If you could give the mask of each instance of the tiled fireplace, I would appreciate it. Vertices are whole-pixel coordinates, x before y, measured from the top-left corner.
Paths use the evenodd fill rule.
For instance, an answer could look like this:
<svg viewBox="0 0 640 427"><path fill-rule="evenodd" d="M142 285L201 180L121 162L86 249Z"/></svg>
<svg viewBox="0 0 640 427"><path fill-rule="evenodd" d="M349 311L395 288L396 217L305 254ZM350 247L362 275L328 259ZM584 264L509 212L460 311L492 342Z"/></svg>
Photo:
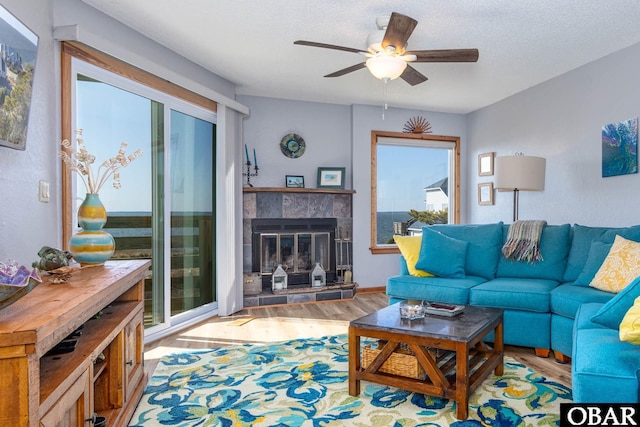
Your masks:
<svg viewBox="0 0 640 427"><path fill-rule="evenodd" d="M341 282L345 259L351 260L351 245L344 245L340 240L348 240L352 234L351 206L353 190L267 188L245 188L243 196L243 271L261 278L262 288L260 295L244 295L244 307L352 298L354 293L354 284L344 286ZM287 269L289 283L287 292L271 292L271 273L277 264L283 264ZM309 283L309 271L315 266L315 262L320 262L327 273L327 287L312 289ZM337 246L335 241L336 235L340 239Z"/></svg>

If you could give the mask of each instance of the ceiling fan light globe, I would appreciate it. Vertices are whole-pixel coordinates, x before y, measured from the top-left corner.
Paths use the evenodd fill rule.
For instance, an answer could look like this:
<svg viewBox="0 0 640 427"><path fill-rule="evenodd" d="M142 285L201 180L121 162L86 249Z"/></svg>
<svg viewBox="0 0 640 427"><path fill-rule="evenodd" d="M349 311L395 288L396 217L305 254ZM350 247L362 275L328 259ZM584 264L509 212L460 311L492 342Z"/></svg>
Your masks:
<svg viewBox="0 0 640 427"><path fill-rule="evenodd" d="M382 80L387 79L392 80L401 76L408 64L403 60L395 56L380 55L367 59L366 65L370 72L377 78Z"/></svg>

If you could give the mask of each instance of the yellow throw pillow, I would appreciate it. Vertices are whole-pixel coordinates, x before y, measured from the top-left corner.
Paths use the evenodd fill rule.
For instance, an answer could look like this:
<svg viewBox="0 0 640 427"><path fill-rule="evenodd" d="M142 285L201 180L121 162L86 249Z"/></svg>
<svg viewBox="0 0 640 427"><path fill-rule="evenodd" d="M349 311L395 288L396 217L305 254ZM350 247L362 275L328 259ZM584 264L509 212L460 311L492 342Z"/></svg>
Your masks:
<svg viewBox="0 0 640 427"><path fill-rule="evenodd" d="M430 277L434 275L425 271L416 269L415 265L419 258L420 250L421 248L422 236L403 236L395 235L394 239L403 257L405 258L410 275L420 277Z"/></svg>
<svg viewBox="0 0 640 427"><path fill-rule="evenodd" d="M635 299L634 304L627 312L623 318L619 328L619 336L621 341L625 341L633 344L640 345L640 297Z"/></svg>
<svg viewBox="0 0 640 427"><path fill-rule="evenodd" d="M640 243L628 240L616 234L614 242L607 256L589 286L608 292L617 293L633 281L636 277L640 276Z"/></svg>

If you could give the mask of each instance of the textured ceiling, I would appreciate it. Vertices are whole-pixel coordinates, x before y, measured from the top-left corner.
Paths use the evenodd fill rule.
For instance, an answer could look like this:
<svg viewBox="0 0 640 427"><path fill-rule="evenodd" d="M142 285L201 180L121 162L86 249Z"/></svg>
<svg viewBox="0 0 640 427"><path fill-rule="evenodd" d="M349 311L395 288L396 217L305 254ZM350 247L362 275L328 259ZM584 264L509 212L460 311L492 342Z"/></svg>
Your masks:
<svg viewBox="0 0 640 427"><path fill-rule="evenodd" d="M635 0L428 0L389 1L302 0L82 0L87 3L235 84L237 94L343 104L368 104L436 111L462 113L471 112L640 41L640 2ZM364 58L355 53L293 45L294 41L300 39L365 49L367 35L376 29L376 17L387 15L394 11L417 19L418 24L409 41L409 49L423 50L434 49L479 48L480 55L477 63L414 64L415 68L430 79L426 82L412 87L399 78L385 85L364 69L336 78L322 78L325 74L362 62Z"/></svg>

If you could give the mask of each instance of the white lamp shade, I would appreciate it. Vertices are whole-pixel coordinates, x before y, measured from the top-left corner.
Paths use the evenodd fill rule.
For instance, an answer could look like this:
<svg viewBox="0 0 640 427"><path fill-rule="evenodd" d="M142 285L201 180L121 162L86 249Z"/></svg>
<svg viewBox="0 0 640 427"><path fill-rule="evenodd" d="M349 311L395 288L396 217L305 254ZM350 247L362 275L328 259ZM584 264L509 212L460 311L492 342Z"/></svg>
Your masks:
<svg viewBox="0 0 640 427"><path fill-rule="evenodd" d="M501 190L543 191L545 184L545 172L546 160L540 157L528 156L506 156L496 157L495 162L496 184L496 189Z"/></svg>
<svg viewBox="0 0 640 427"><path fill-rule="evenodd" d="M387 79L392 80L399 77L403 73L407 66L407 64L403 59L390 55L379 55L369 58L366 62L366 66L373 75L379 79Z"/></svg>

